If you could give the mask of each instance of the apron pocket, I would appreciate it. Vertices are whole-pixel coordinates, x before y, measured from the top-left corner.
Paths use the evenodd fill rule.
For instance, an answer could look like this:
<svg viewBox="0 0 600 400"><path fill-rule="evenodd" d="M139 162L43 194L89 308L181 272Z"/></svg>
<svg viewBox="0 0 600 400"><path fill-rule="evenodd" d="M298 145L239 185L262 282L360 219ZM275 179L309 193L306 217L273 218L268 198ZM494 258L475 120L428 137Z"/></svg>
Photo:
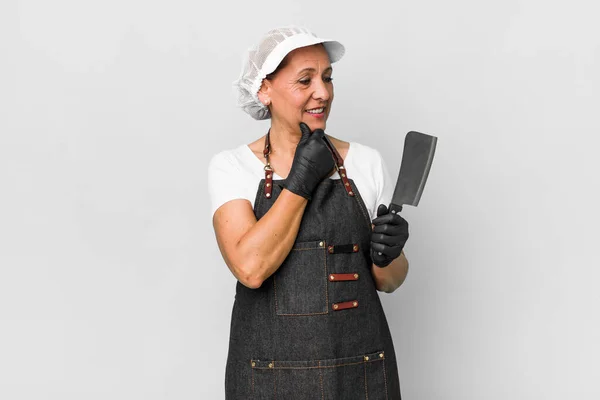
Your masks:
<svg viewBox="0 0 600 400"><path fill-rule="evenodd" d="M312 315L328 313L326 250L325 241L317 240L318 241L297 242L292 249L283 263L274 275L273 283L274 287L275 309L277 315Z"/></svg>
<svg viewBox="0 0 600 400"><path fill-rule="evenodd" d="M279 399L313 399L342 400L358 399L381 400L387 400L387 385L385 373L385 360L383 351L351 357L326 360L296 361L251 361L252 369L252 392L254 400Z"/></svg>

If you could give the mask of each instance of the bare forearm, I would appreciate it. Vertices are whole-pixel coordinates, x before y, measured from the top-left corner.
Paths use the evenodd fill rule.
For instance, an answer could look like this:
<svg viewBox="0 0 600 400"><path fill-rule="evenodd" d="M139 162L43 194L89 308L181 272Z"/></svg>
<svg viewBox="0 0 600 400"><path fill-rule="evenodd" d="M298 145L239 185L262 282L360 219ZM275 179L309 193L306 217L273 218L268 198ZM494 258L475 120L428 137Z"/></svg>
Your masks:
<svg viewBox="0 0 600 400"><path fill-rule="evenodd" d="M408 272L408 262L403 251L400 256L393 260L387 267L381 268L373 264L371 268L371 272L374 279L377 290L390 293L396 290L404 281Z"/></svg>
<svg viewBox="0 0 600 400"><path fill-rule="evenodd" d="M237 253L240 264L239 279L248 286L259 287L263 281L275 272L284 261L294 244L307 203L307 200L284 189L268 212L253 225L237 244Z"/></svg>

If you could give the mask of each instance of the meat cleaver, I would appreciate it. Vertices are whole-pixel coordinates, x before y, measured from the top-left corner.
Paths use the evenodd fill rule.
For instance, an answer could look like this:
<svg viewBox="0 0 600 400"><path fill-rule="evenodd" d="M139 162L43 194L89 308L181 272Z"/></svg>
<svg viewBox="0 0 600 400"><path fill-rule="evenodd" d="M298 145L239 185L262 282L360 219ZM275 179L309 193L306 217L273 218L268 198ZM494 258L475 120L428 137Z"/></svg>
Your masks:
<svg viewBox="0 0 600 400"><path fill-rule="evenodd" d="M404 145L404 150L401 163L401 167L389 209L390 213L399 213L404 205L418 206L433 160L437 142L437 137L421 133L415 131L411 131L406 134Z"/></svg>
<svg viewBox="0 0 600 400"><path fill-rule="evenodd" d="M389 209L390 212L395 214L401 212L403 205L410 205L417 206L420 200L432 164L437 142L437 137L421 133L415 131L411 131L406 134L404 145L404 150L399 174Z"/></svg>

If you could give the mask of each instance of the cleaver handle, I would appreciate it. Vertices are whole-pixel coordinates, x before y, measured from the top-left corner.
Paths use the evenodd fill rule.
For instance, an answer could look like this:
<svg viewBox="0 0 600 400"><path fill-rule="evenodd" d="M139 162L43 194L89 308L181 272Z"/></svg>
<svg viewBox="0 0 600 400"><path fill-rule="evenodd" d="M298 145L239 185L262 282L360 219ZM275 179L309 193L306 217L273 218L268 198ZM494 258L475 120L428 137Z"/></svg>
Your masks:
<svg viewBox="0 0 600 400"><path fill-rule="evenodd" d="M401 212L402 210L402 205L398 205L393 203L392 202L388 208L388 213L397 214ZM377 253L380 255L382 255L381 251Z"/></svg>
<svg viewBox="0 0 600 400"><path fill-rule="evenodd" d="M394 214L400 213L402 210L402 205L398 205L393 203L391 203L388 209L388 212Z"/></svg>

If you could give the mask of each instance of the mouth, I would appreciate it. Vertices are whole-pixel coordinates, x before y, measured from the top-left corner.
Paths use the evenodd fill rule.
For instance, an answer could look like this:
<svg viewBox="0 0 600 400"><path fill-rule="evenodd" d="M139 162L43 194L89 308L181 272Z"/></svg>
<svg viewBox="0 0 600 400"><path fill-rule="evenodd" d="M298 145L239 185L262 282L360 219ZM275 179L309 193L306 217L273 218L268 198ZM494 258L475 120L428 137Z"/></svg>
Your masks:
<svg viewBox="0 0 600 400"><path fill-rule="evenodd" d="M320 107L318 108L308 109L304 111L314 117L319 118L323 118L324 116L325 111L326 107Z"/></svg>

